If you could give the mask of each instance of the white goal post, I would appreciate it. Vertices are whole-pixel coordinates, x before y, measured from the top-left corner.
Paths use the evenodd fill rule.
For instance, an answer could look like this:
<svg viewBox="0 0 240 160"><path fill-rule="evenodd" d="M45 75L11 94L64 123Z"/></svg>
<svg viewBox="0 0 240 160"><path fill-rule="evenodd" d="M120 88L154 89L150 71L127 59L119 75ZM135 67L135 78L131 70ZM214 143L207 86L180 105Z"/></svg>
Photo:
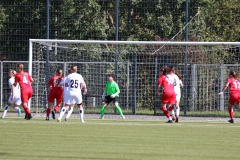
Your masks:
<svg viewBox="0 0 240 160"><path fill-rule="evenodd" d="M183 77L185 87L182 93L181 106L183 111L202 111L225 110L228 96L222 96L219 98L216 94L224 84L225 79L229 70L233 69L240 73L238 63L240 60L237 56L239 51L240 42L193 42L159 41L114 41L92 40L66 40L44 39L29 39L29 57L28 72L36 79L36 84L33 83L35 92L35 99L33 104L42 104L44 100L38 101L39 97L46 100L46 93L42 92L46 87L43 82L47 81L46 76L49 77L54 74L54 70L58 67L64 68L64 72L71 64L79 65L80 71L85 77L90 89L90 98L85 100L94 99L94 103L88 102L89 107L93 107L96 102L98 107L100 100L99 96L106 82L106 74L111 73L117 73L119 80L122 97L121 101L125 108L134 114L137 108L145 108L154 109L154 112L158 112L159 100L155 93L159 69L165 65L172 65L180 72ZM46 75L46 63L49 63L51 68L49 75ZM46 56L47 50L49 50L49 61ZM116 53L119 58L115 59ZM116 72L116 63L117 65L117 72Z"/></svg>

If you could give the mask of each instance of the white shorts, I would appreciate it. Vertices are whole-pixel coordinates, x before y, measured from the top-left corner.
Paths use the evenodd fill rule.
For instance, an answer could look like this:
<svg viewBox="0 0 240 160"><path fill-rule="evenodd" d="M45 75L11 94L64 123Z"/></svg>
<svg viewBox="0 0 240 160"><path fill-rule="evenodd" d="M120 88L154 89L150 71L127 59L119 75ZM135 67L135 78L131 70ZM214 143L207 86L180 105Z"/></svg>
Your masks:
<svg viewBox="0 0 240 160"><path fill-rule="evenodd" d="M176 101L178 101L179 102L181 98L181 93L175 93L176 95Z"/></svg>
<svg viewBox="0 0 240 160"><path fill-rule="evenodd" d="M82 96L81 91L79 92L70 92L72 91L68 92L68 93L64 95L64 103L69 105L77 103L75 104L81 104L82 102Z"/></svg>
<svg viewBox="0 0 240 160"><path fill-rule="evenodd" d="M21 97L20 95L14 95L14 98L12 102L12 93L9 97L8 102L12 104L19 105L21 105L22 104Z"/></svg>
<svg viewBox="0 0 240 160"><path fill-rule="evenodd" d="M67 103L66 103L67 101L66 102L67 98L68 100L69 94L67 91L65 94L64 92L64 104L66 104L70 103L69 105L74 105L76 102L76 100L74 99L71 101Z"/></svg>

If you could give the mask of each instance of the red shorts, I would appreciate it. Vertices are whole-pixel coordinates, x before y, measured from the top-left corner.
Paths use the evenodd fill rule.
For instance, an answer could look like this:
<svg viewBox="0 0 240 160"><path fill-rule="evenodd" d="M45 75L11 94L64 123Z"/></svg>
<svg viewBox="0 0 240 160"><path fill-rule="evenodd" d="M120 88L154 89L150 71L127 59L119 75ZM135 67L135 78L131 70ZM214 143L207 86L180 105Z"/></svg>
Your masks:
<svg viewBox="0 0 240 160"><path fill-rule="evenodd" d="M53 103L54 103L54 99L56 99L57 104L60 104L62 102L63 98L63 92L59 93L58 93L51 91L50 92L48 96L48 102Z"/></svg>
<svg viewBox="0 0 240 160"><path fill-rule="evenodd" d="M33 90L21 90L21 97L22 103L27 103L32 96L33 94Z"/></svg>
<svg viewBox="0 0 240 160"><path fill-rule="evenodd" d="M175 104L176 102L176 97L175 93L163 93L161 99L162 103L165 104Z"/></svg>
<svg viewBox="0 0 240 160"><path fill-rule="evenodd" d="M240 104L240 94L236 93L232 94L230 94L229 100L229 104L234 105L235 103Z"/></svg>

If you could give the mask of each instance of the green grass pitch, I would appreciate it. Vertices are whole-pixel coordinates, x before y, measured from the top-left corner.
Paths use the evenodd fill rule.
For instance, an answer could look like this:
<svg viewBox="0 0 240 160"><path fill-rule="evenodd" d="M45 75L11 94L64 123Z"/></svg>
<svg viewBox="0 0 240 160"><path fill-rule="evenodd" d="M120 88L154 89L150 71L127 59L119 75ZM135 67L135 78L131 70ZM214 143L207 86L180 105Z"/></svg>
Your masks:
<svg viewBox="0 0 240 160"><path fill-rule="evenodd" d="M106 119L102 120L87 118L84 124L80 123L78 118L69 119L67 122L63 121L59 123L54 120L47 121L43 118L34 118L29 121L22 118L8 117L4 119L0 119L0 160L25 160L29 159L34 160L71 160L75 159L94 160L162 160L169 160L173 159L178 160L211 160L215 159L220 160L240 160L240 123L229 124L228 122L191 122L184 122L168 124L160 120L138 120Z"/></svg>

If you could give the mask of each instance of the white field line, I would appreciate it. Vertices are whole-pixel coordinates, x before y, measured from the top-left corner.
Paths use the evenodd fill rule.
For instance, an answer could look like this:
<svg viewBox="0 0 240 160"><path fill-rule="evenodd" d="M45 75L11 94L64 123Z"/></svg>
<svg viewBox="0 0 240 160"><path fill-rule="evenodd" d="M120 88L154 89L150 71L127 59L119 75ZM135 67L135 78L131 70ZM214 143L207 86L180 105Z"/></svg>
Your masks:
<svg viewBox="0 0 240 160"><path fill-rule="evenodd" d="M176 123L174 122L170 124L171 123L165 123L165 121L159 121L159 123L156 123L156 120L126 120L116 119L112 120L112 119L107 120L91 119L85 119L85 123L83 124L79 121L77 121L76 122L77 118L73 118L65 123L64 118L61 123L60 123L55 120L45 121L44 119L36 118L33 120L25 120L17 121L18 118L16 118L6 119L8 118L0 120L0 124L46 124L50 125L54 124L61 125L69 125L73 124L85 125L119 125L138 126L167 126L172 127L170 126L179 127L187 126L196 127L229 127L240 128L240 123L230 124L227 123L229 122L214 121L216 122L210 121L203 121L205 122L199 121L185 121L182 123ZM75 120L74 121L70 121L73 120Z"/></svg>

